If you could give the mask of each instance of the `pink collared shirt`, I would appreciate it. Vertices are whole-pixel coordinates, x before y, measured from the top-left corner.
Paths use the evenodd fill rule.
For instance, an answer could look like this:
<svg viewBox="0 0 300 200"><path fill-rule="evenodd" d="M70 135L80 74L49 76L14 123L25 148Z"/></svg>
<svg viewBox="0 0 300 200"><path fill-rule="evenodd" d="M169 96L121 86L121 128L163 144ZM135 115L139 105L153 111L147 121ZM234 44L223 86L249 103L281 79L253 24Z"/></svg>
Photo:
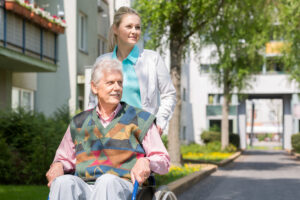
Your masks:
<svg viewBox="0 0 300 200"><path fill-rule="evenodd" d="M170 160L169 155L164 145L161 140L159 132L156 126L152 124L144 138L142 144L146 154L146 158L150 161L150 169L154 172L160 174L164 174L168 172L170 164ZM74 171L76 163L75 146L73 142L71 137L70 126L69 126L58 148L53 162L61 162L64 167L64 171L67 172ZM100 121L105 128L109 123L113 120L115 116L122 107L119 103L115 110L109 117L105 119L101 116L101 113L97 106L97 112Z"/></svg>

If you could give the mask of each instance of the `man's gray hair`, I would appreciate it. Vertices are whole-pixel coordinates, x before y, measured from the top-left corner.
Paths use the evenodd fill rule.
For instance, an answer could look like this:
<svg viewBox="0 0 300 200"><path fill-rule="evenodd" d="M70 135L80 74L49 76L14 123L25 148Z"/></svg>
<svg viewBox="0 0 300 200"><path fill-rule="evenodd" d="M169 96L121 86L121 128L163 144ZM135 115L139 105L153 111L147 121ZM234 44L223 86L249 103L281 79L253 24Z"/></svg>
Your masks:
<svg viewBox="0 0 300 200"><path fill-rule="evenodd" d="M103 70L116 70L120 72L122 75L122 64L119 60L110 58L103 58L105 59L97 60L96 61L93 67L91 75L91 82L95 83L96 84L99 82L103 75Z"/></svg>

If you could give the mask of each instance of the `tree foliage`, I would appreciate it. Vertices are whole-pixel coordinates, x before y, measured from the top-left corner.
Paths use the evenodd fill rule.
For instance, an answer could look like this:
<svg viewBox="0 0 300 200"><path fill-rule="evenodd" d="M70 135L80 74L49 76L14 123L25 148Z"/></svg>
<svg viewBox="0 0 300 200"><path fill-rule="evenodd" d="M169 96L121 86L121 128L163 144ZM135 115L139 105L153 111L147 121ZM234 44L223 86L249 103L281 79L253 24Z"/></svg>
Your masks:
<svg viewBox="0 0 300 200"><path fill-rule="evenodd" d="M169 124L168 144L170 156L172 163L178 165L180 164L180 141L179 141L181 109L181 74L182 60L189 45L189 44L193 44L190 39L196 33L200 32L215 18L226 1L224 0L171 0L167 1L161 0L135 0L135 7L141 15L142 23L149 37L149 39L146 43L146 47L154 49L165 44L161 41L166 41L170 49L170 71L173 83L176 90L177 104L174 111L173 116Z"/></svg>
<svg viewBox="0 0 300 200"><path fill-rule="evenodd" d="M174 127L180 123L181 101L181 77L181 63L186 51L190 46L196 49L202 45L213 44L216 48L215 55L218 61L214 68L216 75L214 79L218 85L223 87L223 91L225 98L223 107L222 134L225 130L225 140L223 146L228 144L228 106L233 90L245 88L247 78L256 71L260 67L263 60L258 49L263 48L266 37L265 30L268 26L268 21L270 17L267 8L270 1L256 0L258 1L246 0L242 1L230 0L171 0L167 1L161 0L137 0L135 6L141 14L143 25L146 29L149 39L145 47L156 48L162 45L162 41L168 42L171 54L171 76L177 92L177 97L178 103L175 109L174 116L170 122L169 139L169 148L171 160L178 164L179 152L179 133L180 127Z"/></svg>
<svg viewBox="0 0 300 200"><path fill-rule="evenodd" d="M208 24L217 16L220 10L226 1L222 0L171 0L167 1L163 0L136 0L134 6L139 12L141 16L142 22L144 28L143 31L149 35L148 41L146 41L146 47L152 49L156 49L162 45L162 41L166 38L167 43L168 42L174 39L178 39L181 44L185 45L191 42L190 38L193 34L201 32L205 27Z"/></svg>
<svg viewBox="0 0 300 200"><path fill-rule="evenodd" d="M282 56L281 58L285 65L285 71L289 73L293 79L300 83L300 69L299 65L300 61L300 7L300 1L296 0L275 0L271 2L275 5L274 16L274 22L272 34L275 40L279 40L284 42L285 44L282 49Z"/></svg>
<svg viewBox="0 0 300 200"><path fill-rule="evenodd" d="M212 45L216 49L211 52L211 57L217 62L212 65L213 69L212 79L223 91L224 99L222 111L222 148L225 148L229 144L228 137L228 117L229 103L234 92L238 93L243 89L245 89L252 75L261 71L264 61L263 49L265 45L269 40L269 29L271 22L271 8L270 4L263 0L252 1L248 0L241 1L229 0L228 4L224 5L218 15L206 29L203 33L199 33L200 39L202 44Z"/></svg>

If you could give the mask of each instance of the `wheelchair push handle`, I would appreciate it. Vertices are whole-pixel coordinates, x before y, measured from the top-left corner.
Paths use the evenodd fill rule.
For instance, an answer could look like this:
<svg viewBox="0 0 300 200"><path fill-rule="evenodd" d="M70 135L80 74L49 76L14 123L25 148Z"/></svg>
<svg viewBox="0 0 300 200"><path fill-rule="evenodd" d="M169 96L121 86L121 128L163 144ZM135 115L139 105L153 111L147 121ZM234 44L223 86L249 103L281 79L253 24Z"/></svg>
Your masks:
<svg viewBox="0 0 300 200"><path fill-rule="evenodd" d="M131 200L136 200L137 193L139 185L138 181L135 181L133 191Z"/></svg>

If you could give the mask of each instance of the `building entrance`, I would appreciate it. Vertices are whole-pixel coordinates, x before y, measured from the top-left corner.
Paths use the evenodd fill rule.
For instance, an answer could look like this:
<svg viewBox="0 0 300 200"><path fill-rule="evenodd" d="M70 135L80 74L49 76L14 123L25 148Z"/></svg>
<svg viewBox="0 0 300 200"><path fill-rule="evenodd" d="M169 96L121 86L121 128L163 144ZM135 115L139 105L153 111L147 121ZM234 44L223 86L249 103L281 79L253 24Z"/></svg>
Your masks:
<svg viewBox="0 0 300 200"><path fill-rule="evenodd" d="M247 99L241 102L238 107L238 132L240 136L240 140L241 148L245 149L251 145L271 145L271 141L276 148L291 149L291 136L294 132L294 121L292 113L292 94L277 94L273 95L269 94L249 94ZM253 117L253 128L252 125L252 115ZM251 111L254 106L254 112Z"/></svg>
<svg viewBox="0 0 300 200"><path fill-rule="evenodd" d="M283 145L283 108L282 99L246 99L246 140L247 148L256 149L282 149Z"/></svg>

